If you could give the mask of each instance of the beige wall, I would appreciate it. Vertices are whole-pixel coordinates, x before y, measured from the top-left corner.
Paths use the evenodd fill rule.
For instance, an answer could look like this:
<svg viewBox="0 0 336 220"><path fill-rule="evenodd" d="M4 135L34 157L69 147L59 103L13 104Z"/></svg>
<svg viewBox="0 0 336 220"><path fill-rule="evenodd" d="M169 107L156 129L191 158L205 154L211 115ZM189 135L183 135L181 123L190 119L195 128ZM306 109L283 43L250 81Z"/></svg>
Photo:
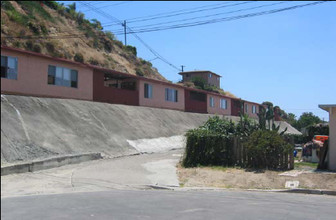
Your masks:
<svg viewBox="0 0 336 220"><path fill-rule="evenodd" d="M4 49L1 49L1 55L8 56L17 57L18 61L18 71L17 80L1 78L1 93L18 94L37 96L57 97L62 98L71 98L87 100L92 100L92 91L93 83L92 79L93 71L92 69L82 67L78 65L60 61L56 61L50 58L46 58L28 54L21 53ZM47 81L48 77L48 65L54 65L74 69L78 71L78 88L64 87L65 86L48 85Z"/></svg>
<svg viewBox="0 0 336 220"><path fill-rule="evenodd" d="M185 102L184 89L170 85L161 84L156 82L151 82L143 80L139 80L139 105L142 106L161 108L180 110L184 111L185 106ZM168 101L165 100L165 88L170 88L178 90L178 102L174 102ZM153 89L152 94L152 98L144 98L144 84L147 83L151 85Z"/></svg>
<svg viewBox="0 0 336 220"><path fill-rule="evenodd" d="M222 97L214 95L207 94L207 111L209 114L226 115L230 115L231 113L231 99L226 97ZM224 109L220 108L220 99L226 99L227 101L227 109ZM210 104L210 97L213 97L214 99L214 107L211 107Z"/></svg>
<svg viewBox="0 0 336 220"><path fill-rule="evenodd" d="M328 168L331 170L336 171L336 107L332 107L329 111L329 149Z"/></svg>

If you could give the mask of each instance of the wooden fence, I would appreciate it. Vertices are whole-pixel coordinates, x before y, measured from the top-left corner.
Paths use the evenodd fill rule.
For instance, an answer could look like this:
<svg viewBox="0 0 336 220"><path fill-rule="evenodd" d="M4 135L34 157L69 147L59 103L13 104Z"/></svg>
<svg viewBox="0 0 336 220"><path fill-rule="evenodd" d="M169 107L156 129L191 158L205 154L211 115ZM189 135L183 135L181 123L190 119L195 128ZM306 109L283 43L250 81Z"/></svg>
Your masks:
<svg viewBox="0 0 336 220"><path fill-rule="evenodd" d="M242 140L236 137L233 141L233 150L232 154L233 158L233 163L237 165L237 166L246 167L247 164L251 164L249 162L250 159L247 154L246 149L242 143ZM290 153L279 155L277 165L278 163L278 168L283 170L294 169L294 157L293 152L290 152Z"/></svg>

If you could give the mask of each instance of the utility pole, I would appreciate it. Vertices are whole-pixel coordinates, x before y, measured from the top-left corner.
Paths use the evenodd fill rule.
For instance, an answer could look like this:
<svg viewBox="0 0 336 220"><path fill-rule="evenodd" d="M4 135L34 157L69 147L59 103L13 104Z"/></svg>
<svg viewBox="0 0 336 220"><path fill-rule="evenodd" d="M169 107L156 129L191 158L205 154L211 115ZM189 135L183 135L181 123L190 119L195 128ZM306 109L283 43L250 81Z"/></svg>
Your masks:
<svg viewBox="0 0 336 220"><path fill-rule="evenodd" d="M123 21L125 22L121 25L124 27L124 33L125 43L125 47L127 45L127 41L126 37L127 39L126 34L126 20Z"/></svg>
<svg viewBox="0 0 336 220"><path fill-rule="evenodd" d="M184 67L186 66L182 65L181 64L182 72L184 72Z"/></svg>

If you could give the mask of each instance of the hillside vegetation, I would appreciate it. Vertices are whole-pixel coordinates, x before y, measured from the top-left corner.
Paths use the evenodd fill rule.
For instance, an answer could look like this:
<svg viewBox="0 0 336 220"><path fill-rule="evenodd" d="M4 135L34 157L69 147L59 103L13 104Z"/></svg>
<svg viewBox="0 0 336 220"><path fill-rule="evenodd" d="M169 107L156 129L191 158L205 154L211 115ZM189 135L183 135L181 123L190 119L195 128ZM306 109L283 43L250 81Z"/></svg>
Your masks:
<svg viewBox="0 0 336 220"><path fill-rule="evenodd" d="M85 18L84 14L76 11L76 5L73 4L66 7L54 1L1 1L1 45L23 49L57 57L100 66L136 75L167 81L152 65L151 63L138 57L136 48L131 46L125 46L122 42L117 40L112 32L104 31L99 21L95 19L89 20Z"/></svg>

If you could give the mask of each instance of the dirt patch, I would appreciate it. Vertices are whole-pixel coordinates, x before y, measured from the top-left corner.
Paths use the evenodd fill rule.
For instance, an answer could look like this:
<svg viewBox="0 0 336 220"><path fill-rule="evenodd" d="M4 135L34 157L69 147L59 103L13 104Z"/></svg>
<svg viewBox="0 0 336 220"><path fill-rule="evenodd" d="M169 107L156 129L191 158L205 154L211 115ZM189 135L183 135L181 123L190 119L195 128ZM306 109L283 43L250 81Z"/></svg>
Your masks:
<svg viewBox="0 0 336 220"><path fill-rule="evenodd" d="M234 168L219 168L215 167L193 168L183 168L178 165L178 173L180 184L181 186L190 187L210 187L229 188L252 189L285 189L285 185L286 181L299 181L299 188L336 190L336 173L325 173L303 170L299 171L297 170L291 171L289 175L279 175L285 172L271 171L249 171L244 169ZM293 176L288 176L292 174Z"/></svg>

